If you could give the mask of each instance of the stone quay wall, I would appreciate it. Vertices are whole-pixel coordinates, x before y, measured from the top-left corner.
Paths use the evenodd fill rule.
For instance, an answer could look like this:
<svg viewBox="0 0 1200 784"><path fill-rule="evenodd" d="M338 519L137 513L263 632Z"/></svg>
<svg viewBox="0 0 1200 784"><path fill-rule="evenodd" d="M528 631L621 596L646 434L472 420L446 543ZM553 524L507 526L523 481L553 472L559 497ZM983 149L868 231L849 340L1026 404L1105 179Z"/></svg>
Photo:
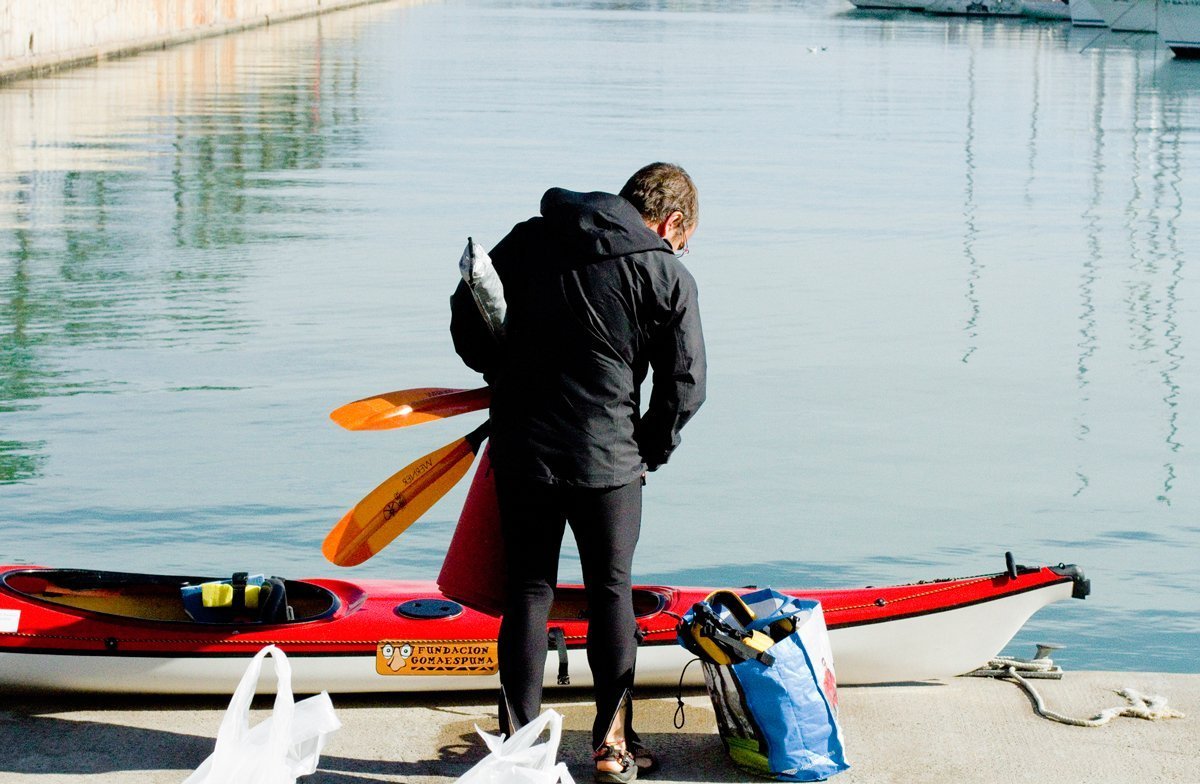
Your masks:
<svg viewBox="0 0 1200 784"><path fill-rule="evenodd" d="M0 0L0 81L21 78L193 40L382 0Z"/></svg>

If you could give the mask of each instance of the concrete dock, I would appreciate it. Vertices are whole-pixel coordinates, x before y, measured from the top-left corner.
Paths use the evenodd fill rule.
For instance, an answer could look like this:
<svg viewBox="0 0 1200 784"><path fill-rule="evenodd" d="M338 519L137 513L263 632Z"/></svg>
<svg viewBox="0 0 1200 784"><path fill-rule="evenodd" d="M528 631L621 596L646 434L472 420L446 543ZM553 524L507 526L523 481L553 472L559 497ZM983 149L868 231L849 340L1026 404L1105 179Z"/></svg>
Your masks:
<svg viewBox="0 0 1200 784"><path fill-rule="evenodd" d="M47 74L54 71L245 30L386 0L197 0L111 0L107 2L74 2L70 0L0 0L0 82Z"/></svg>
<svg viewBox="0 0 1200 784"><path fill-rule="evenodd" d="M841 718L852 769L832 779L843 784L1057 782L1061 784L1200 783L1200 676L1119 672L1068 672L1061 681L1036 681L1049 709L1074 717L1089 718L1103 709L1125 704L1113 691L1124 688L1167 697L1170 706L1188 716L1156 722L1120 716L1099 729L1068 726L1037 717L1026 694L1014 683L978 678L958 678L943 682L840 689ZM154 784L182 781L210 752L226 698L153 697L39 697L6 695L0 698L0 783L13 784ZM362 784L366 782L450 783L485 755L473 725L495 732L495 713L489 693L374 697L334 695L334 703L343 726L326 747L318 772L302 780L314 784ZM685 692L686 724L674 729L675 694L663 690L643 695L637 706L639 731L664 759L663 770L645 779L663 783L753 781L729 762L716 732L713 712L704 691ZM546 705L564 714L565 726L560 756L581 783L591 781L587 746L591 707L586 692L549 692Z"/></svg>

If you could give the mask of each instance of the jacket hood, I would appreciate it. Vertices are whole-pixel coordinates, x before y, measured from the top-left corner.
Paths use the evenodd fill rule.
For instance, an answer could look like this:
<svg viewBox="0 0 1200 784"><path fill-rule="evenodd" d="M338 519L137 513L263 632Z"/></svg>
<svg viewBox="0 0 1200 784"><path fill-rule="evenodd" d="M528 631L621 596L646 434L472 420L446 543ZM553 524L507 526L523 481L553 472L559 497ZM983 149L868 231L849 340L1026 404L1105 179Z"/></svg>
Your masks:
<svg viewBox="0 0 1200 784"><path fill-rule="evenodd" d="M669 250L666 242L647 227L635 207L622 197L604 192L579 193L560 188L552 188L545 193L541 201L541 213L549 228L583 256L599 259L626 255L651 250Z"/></svg>

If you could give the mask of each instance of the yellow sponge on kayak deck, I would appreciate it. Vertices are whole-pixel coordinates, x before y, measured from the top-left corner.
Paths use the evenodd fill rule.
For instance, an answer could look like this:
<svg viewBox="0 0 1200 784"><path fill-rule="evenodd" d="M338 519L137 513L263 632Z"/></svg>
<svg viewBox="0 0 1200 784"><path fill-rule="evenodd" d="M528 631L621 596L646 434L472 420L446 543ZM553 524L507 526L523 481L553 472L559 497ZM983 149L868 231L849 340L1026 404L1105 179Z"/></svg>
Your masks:
<svg viewBox="0 0 1200 784"><path fill-rule="evenodd" d="M234 586L226 582L212 582L200 584L202 603L202 607L211 608L229 607L233 606ZM257 608L262 587L258 585L248 584L244 586L245 598L245 607L250 608Z"/></svg>
<svg viewBox="0 0 1200 784"><path fill-rule="evenodd" d="M255 610L267 603L267 595L264 591L264 576L237 572L229 580L212 580L195 584L185 583L181 585L181 596L185 612L192 620L204 623L226 623L247 614L247 610Z"/></svg>

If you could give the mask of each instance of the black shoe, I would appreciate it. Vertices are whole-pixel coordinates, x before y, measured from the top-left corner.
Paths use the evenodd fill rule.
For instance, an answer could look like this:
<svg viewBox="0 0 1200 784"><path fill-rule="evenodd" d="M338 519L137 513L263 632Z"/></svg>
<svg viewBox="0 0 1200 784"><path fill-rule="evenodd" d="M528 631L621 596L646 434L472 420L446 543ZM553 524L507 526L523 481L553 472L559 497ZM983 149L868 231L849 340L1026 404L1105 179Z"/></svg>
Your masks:
<svg viewBox="0 0 1200 784"><path fill-rule="evenodd" d="M603 744L594 754L594 760L597 765L602 762L619 763L621 767L619 771L596 768L594 774L594 781L606 784L628 784L637 778L638 768L633 755L622 744L618 745Z"/></svg>

